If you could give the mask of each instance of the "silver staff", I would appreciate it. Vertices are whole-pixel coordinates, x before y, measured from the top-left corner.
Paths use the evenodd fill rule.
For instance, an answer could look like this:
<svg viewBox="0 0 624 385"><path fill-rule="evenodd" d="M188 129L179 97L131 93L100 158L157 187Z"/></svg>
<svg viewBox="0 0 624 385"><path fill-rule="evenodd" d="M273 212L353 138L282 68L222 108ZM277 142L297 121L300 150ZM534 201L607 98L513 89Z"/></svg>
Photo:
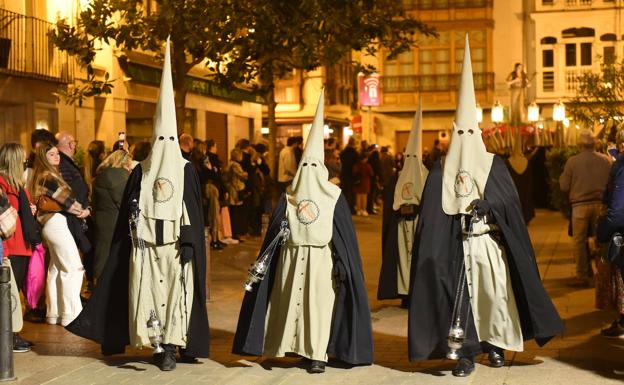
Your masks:
<svg viewBox="0 0 624 385"><path fill-rule="evenodd" d="M130 235L132 243L133 248L138 247L141 252L141 256L145 256L145 243L143 239L139 235L139 224L140 210L137 199L133 199L130 203L129 214L129 225Z"/></svg>
<svg viewBox="0 0 624 385"><path fill-rule="evenodd" d="M466 337L467 320L470 309L466 309L465 323L463 327L461 322L464 293L466 284L465 277L465 259L463 255L458 281L458 285L455 297L452 316L453 322L449 330L447 341L448 349L447 358L454 360L458 360L460 357L459 351L462 347ZM473 211L470 220L467 237L469 245L468 255L472 256L471 241L473 234L474 223L479 221L480 219L475 211Z"/></svg>
<svg viewBox="0 0 624 385"><path fill-rule="evenodd" d="M270 265L271 259L278 245L281 245L285 243L290 234L290 230L288 227L288 220L283 220L280 225L280 230L275 237L267 247L264 252L256 261L249 270L247 279L244 284L245 290L249 292L253 291L253 284L263 280Z"/></svg>

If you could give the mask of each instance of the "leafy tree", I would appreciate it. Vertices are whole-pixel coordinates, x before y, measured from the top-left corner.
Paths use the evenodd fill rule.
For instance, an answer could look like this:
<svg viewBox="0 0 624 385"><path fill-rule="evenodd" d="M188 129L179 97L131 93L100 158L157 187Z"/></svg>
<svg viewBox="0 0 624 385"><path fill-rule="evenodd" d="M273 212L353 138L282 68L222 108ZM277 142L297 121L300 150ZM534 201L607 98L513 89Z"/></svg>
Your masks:
<svg viewBox="0 0 624 385"><path fill-rule="evenodd" d="M180 0L157 0L158 12L149 15L144 12L141 0L95 0L79 15L77 27L71 27L64 21L58 21L56 30L51 34L52 41L62 49L79 56L83 65L90 66L96 54L96 42L115 43L118 48L159 50L167 36L171 34L174 77L179 128L187 90L185 78L190 68L204 61L214 75L214 80L229 87L246 85L265 98L268 106L270 164L274 165L276 137L274 82L296 69L309 71L322 66L332 66L355 50L375 56L381 49L392 58L416 45L419 34L435 35L434 30L421 22L405 15L400 0L213 0L200 1ZM103 92L111 92L106 79L102 84L91 83L67 93L69 100L79 100L83 97ZM374 69L361 67L367 72Z"/></svg>
<svg viewBox="0 0 624 385"><path fill-rule="evenodd" d="M624 62L601 61L601 71L597 73L589 72L582 74L577 78L578 84L577 93L566 105L568 110L575 120L579 122L586 127L592 128L597 122L601 122L619 116L624 116Z"/></svg>
<svg viewBox="0 0 624 385"><path fill-rule="evenodd" d="M295 2L288 0L217 0L220 6L230 8L232 17L229 21L239 33L230 41L232 49L227 57L211 57L213 69L220 82L232 84L254 82L254 88L264 96L268 106L269 144L270 164L274 165L276 138L275 108L276 104L274 91L276 79L282 78L296 69L308 71L324 66L332 66L353 51L358 51L375 56L382 47L390 59L416 45L419 34L435 35L434 30L419 21L406 16L399 0L302 0ZM375 69L354 63L360 70L371 71Z"/></svg>
<svg viewBox="0 0 624 385"><path fill-rule="evenodd" d="M78 14L76 26L71 26L63 19L57 21L56 28L50 31L50 39L58 47L77 57L79 61L87 70L88 77L82 84L60 91L59 94L69 103L82 103L84 98L112 92L113 82L106 73L103 80L98 80L94 74L92 65L101 43L112 44L118 49L125 50L140 49L161 52L167 37L171 36L171 46L173 78L175 93L176 112L179 130L184 127L185 113L184 109L188 85L188 74L191 68L204 61L206 57L214 57L216 52L227 52L229 44L227 40L235 31L228 30L227 16L224 10L215 9L203 1L173 0L157 0L157 9L151 10L144 9L144 0L91 0L86 8Z"/></svg>

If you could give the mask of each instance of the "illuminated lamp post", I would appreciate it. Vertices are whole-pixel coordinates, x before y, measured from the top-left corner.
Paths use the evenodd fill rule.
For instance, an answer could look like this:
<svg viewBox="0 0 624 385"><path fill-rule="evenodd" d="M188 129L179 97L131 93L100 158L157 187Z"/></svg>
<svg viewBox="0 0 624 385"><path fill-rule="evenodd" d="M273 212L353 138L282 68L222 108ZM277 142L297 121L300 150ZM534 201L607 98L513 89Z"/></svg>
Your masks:
<svg viewBox="0 0 624 385"><path fill-rule="evenodd" d="M560 146L563 145L563 122L565 119L565 105L559 100L553 107L553 119L556 123L556 142L555 144Z"/></svg>

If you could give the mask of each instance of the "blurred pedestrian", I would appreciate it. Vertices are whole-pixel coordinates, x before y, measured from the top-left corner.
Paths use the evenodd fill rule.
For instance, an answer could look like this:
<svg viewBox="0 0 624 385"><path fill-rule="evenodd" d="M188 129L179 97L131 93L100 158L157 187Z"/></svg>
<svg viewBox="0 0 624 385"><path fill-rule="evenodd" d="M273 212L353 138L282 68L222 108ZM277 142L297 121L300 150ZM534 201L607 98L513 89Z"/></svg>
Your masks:
<svg viewBox="0 0 624 385"><path fill-rule="evenodd" d="M603 213L604 207L602 201L604 192L608 181L611 164L609 158L595 151L595 139L592 131L587 129L580 132L577 143L580 153L569 158L566 163L563 172L558 179L561 191L568 194L572 209L572 235L574 243L573 253L576 264L576 277L568 284L573 287L590 287L593 273L588 253L588 238L594 235L598 218Z"/></svg>
<svg viewBox="0 0 624 385"><path fill-rule="evenodd" d="M596 308L603 310L617 310L617 317L609 327L601 330L601 336L608 338L624 338L624 281L621 268L610 262L607 255L615 233L624 233L624 131L619 131L616 136L616 159L611 168L608 182L604 197L604 202L607 206L606 216L599 221L597 229L597 239L602 245L600 258L595 259L597 271L595 280L596 292Z"/></svg>
<svg viewBox="0 0 624 385"><path fill-rule="evenodd" d="M381 170L379 151L378 145L374 144L368 147L367 152L368 159L367 161L371 167L373 173L371 177L370 190L367 196L367 200L366 209L367 213L373 215L378 213L377 207L377 199L379 192L379 181Z"/></svg>
<svg viewBox="0 0 624 385"><path fill-rule="evenodd" d="M84 271L77 245L68 225L68 218L76 217L81 220L87 217L90 213L75 197L74 193L59 173L60 156L59 151L54 145L47 143L37 149L34 165L33 185L31 189L34 200L37 204L37 220L43 227L42 234L50 253L50 261L47 274L47 307L46 320L48 324L55 324L60 323L64 326L68 325L80 312L82 308L80 296Z"/></svg>
<svg viewBox="0 0 624 385"><path fill-rule="evenodd" d="M22 145L17 143L8 143L0 146L0 210L4 216L8 209L7 204L16 214L13 235L7 238L3 236L3 249L4 253L2 257L4 265L8 264L12 271L11 281L18 291L22 291L25 298L24 285L29 262L32 252L32 246L41 243L40 233L33 216L36 207L30 203L30 196L25 189L24 170L24 165L26 161L26 154ZM13 343L13 352L19 352L29 351L32 344L22 339L20 335L22 320L21 307L18 302L17 307L19 322L14 322L13 329L14 334ZM13 300L19 300L19 295L16 295ZM4 258L9 260L4 262Z"/></svg>
<svg viewBox="0 0 624 385"><path fill-rule="evenodd" d="M353 177L353 190L356 195L356 215L368 216L367 207L367 197L371 190L371 185L373 181L374 172L371 166L368 162L368 158L366 153L359 154L358 162L353 167L352 173Z"/></svg>
<svg viewBox="0 0 624 385"><path fill-rule="evenodd" d="M287 187L289 186L293 179L297 168L297 163L295 157L296 137L289 137L287 140L287 145L279 152L278 173L278 184L281 192L285 192Z"/></svg>
<svg viewBox="0 0 624 385"><path fill-rule="evenodd" d="M95 176L97 169L101 163L106 157L106 153L105 146L104 142L100 140L94 140L89 143L87 150L87 156L85 157L84 172L84 178L89 187L90 191L92 186L93 180Z"/></svg>
<svg viewBox="0 0 624 385"><path fill-rule="evenodd" d="M122 200L124 190L129 176L132 169L132 158L130 154L123 150L117 150L109 155L98 167L95 174L92 197L93 202L94 246L94 275L96 279L101 275L108 257L112 240L113 234Z"/></svg>
<svg viewBox="0 0 624 385"><path fill-rule="evenodd" d="M241 241L240 236L245 233L245 229L243 228L245 211L243 204L243 198L241 195L245 188L245 183L249 176L244 172L240 163L244 157L239 149L233 148L230 154L230 161L223 173L223 182L228 196L227 201L231 217L232 232L233 234L232 238Z"/></svg>
<svg viewBox="0 0 624 385"><path fill-rule="evenodd" d="M189 160L192 151L194 146L194 140L192 136L186 133L182 133L179 138L179 144L183 158L187 160Z"/></svg>
<svg viewBox="0 0 624 385"><path fill-rule="evenodd" d="M351 210L352 214L356 214L355 205L355 193L353 189L354 183L353 172L353 168L358 160L358 153L356 149L356 139L350 136L347 145L340 154L341 170L340 178L341 182L341 187Z"/></svg>

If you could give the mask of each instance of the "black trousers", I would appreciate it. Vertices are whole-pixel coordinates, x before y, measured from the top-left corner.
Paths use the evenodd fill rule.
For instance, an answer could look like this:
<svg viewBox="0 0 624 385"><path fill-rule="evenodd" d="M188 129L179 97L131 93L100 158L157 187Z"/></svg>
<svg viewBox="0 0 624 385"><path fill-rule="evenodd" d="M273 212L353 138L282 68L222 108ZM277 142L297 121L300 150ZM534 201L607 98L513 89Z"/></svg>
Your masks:
<svg viewBox="0 0 624 385"><path fill-rule="evenodd" d="M10 255L9 258L13 272L15 280L18 290L24 292L23 287L28 267L30 256L20 256Z"/></svg>

